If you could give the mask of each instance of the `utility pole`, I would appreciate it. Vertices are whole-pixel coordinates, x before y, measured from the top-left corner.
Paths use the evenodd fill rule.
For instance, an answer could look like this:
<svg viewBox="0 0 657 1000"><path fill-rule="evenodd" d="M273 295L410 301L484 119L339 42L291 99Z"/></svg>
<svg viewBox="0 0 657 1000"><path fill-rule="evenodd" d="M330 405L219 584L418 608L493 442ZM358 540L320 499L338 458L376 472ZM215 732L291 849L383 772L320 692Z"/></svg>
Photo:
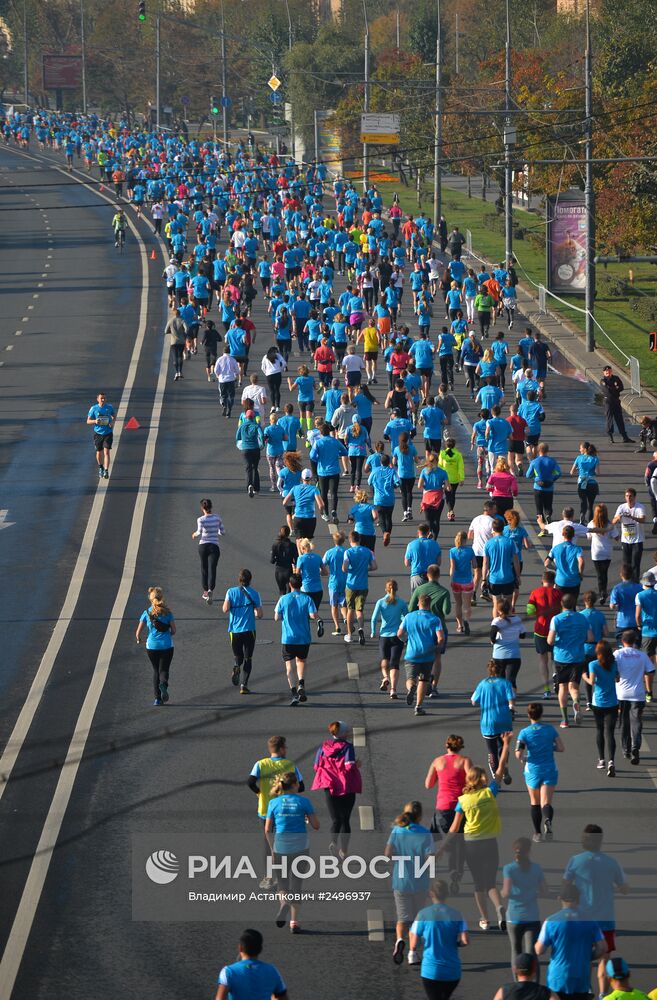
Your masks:
<svg viewBox="0 0 657 1000"><path fill-rule="evenodd" d="M160 5L158 1L156 20L156 41L155 45L156 65L156 131L160 132L160 107L161 103L160 96L160 30L161 26Z"/></svg>
<svg viewBox="0 0 657 1000"><path fill-rule="evenodd" d="M435 100L435 126L433 214L434 232L438 232L440 220L442 213L442 185L441 181L442 159L442 41L441 14L441 0L436 0L437 29L436 40Z"/></svg>
<svg viewBox="0 0 657 1000"><path fill-rule="evenodd" d="M86 115L87 109L86 76L86 62L85 39L84 10L84 0L80 0L80 28L81 50L82 89L82 96L83 114Z"/></svg>
<svg viewBox="0 0 657 1000"><path fill-rule="evenodd" d="M314 150L315 164L317 165L319 161L319 131L318 112L315 108L314 113Z"/></svg>
<svg viewBox="0 0 657 1000"><path fill-rule="evenodd" d="M591 352L595 350L594 314L596 281L595 261L596 235L595 200L593 177L593 158L592 89L593 85L592 72L592 58L590 24L590 0L587 0L586 7L585 93L585 107L586 129L585 154L586 161L585 172L586 253L586 273L585 300L586 316L585 323L587 351Z"/></svg>
<svg viewBox="0 0 657 1000"><path fill-rule="evenodd" d="M291 150L292 158L296 161L295 133L294 118L292 100L289 100L290 110L290 122L291 144ZM293 46L293 32L289 4L289 0L285 0L286 9L288 21L288 51L291 53Z"/></svg>
<svg viewBox="0 0 657 1000"><path fill-rule="evenodd" d="M23 0L23 39L24 61L24 102L26 106L29 106L29 78L28 55L27 13L27 9L26 0Z"/></svg>
<svg viewBox="0 0 657 1000"><path fill-rule="evenodd" d="M516 131L512 123L510 115L511 107L511 39L510 0L506 0L506 33L505 56L505 117L504 130L505 166L505 260L512 260L513 238L513 188L512 150L516 140Z"/></svg>
<svg viewBox="0 0 657 1000"><path fill-rule="evenodd" d="M222 138L226 149L228 139L227 132L227 89L226 58L225 16L223 0L221 0L221 50L222 72Z"/></svg>
<svg viewBox="0 0 657 1000"><path fill-rule="evenodd" d="M459 73L459 14L456 10L455 17L455 73L458 77Z"/></svg>
<svg viewBox="0 0 657 1000"><path fill-rule="evenodd" d="M400 50L400 10L398 5L396 11L396 48L399 53Z"/></svg>
<svg viewBox="0 0 657 1000"><path fill-rule="evenodd" d="M364 111L366 114L369 110L369 28L366 3L366 0L362 0L365 26L364 47ZM363 143L363 193L367 191L369 185L368 160L368 150L367 143Z"/></svg>

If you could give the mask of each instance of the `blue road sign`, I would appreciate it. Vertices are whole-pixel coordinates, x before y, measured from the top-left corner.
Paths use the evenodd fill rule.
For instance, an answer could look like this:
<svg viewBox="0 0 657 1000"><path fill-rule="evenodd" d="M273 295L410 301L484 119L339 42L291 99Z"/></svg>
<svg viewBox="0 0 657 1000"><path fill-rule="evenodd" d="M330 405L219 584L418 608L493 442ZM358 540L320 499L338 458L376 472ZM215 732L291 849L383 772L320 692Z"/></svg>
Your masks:
<svg viewBox="0 0 657 1000"><path fill-rule="evenodd" d="M282 95L276 92L272 92L269 96L270 101L274 104L278 104L282 103L283 99Z"/></svg>
<svg viewBox="0 0 657 1000"><path fill-rule="evenodd" d="M228 96L224 97L222 97L220 102L222 107L229 108L232 102L231 98Z"/></svg>

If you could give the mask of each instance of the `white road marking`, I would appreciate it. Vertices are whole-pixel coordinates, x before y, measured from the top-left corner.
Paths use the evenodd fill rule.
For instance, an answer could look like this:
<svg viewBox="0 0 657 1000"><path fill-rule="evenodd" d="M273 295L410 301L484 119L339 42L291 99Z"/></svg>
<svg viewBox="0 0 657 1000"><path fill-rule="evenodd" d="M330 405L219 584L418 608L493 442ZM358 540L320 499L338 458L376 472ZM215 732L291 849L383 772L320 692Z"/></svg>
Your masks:
<svg viewBox="0 0 657 1000"><path fill-rule="evenodd" d="M349 661L347 661L347 670L349 679L359 679L360 675L358 663Z"/></svg>
<svg viewBox="0 0 657 1000"><path fill-rule="evenodd" d="M367 909L367 917L368 939L371 942L382 942L385 940L384 925L384 915L382 909Z"/></svg>
<svg viewBox="0 0 657 1000"><path fill-rule="evenodd" d="M34 293L32 297L34 299L38 299L39 297L39 293Z"/></svg>
<svg viewBox="0 0 657 1000"><path fill-rule="evenodd" d="M13 350L13 346L15 345L11 344L13 345L7 345L5 349L6 351L10 351Z"/></svg>
<svg viewBox="0 0 657 1000"><path fill-rule="evenodd" d="M0 512L0 530L13 526L16 522L11 522L6 520L9 513L9 509L2 509Z"/></svg>
<svg viewBox="0 0 657 1000"><path fill-rule="evenodd" d="M361 748L366 747L367 743L366 733L366 729L362 727L353 727L353 746Z"/></svg>
<svg viewBox="0 0 657 1000"><path fill-rule="evenodd" d="M15 336L21 336L23 332L22 330L19 330L15 331Z"/></svg>
<svg viewBox="0 0 657 1000"><path fill-rule="evenodd" d="M362 831L370 831L374 830L374 812L372 806L361 806L358 807L359 813L359 818L360 826Z"/></svg>
<svg viewBox="0 0 657 1000"><path fill-rule="evenodd" d="M107 675L111 658L120 630L133 583L151 479L167 374L168 354L163 349L146 445L120 584L94 669L36 850L0 965L0 1000L10 1000L56 844ZM74 612L91 555L107 491L99 490L96 495L64 603L54 631L13 731L0 761L0 773L7 782L36 712ZM149 279L146 247L135 225L129 219L129 224L139 245L142 269L142 290L138 331L118 412L116 438L120 438L146 332ZM88 184L83 185L98 195ZM5 786L0 783L0 796ZM111 205L111 199L101 195Z"/></svg>

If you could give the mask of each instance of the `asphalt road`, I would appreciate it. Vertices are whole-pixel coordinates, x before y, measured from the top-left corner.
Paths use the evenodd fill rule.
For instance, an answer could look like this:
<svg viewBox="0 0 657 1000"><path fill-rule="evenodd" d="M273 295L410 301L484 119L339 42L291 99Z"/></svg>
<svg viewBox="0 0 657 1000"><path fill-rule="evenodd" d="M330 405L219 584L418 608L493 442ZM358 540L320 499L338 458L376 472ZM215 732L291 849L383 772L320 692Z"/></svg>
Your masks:
<svg viewBox="0 0 657 1000"><path fill-rule="evenodd" d="M367 911L388 906L382 895L323 920L306 920L298 938L275 927L270 903L254 921L233 904L210 922L185 907L186 919L134 920L132 906L144 897L144 857L187 834L201 855L210 840L218 854L236 851L258 833L254 798L243 782L272 732L286 733L291 756L310 779L314 752L332 718L364 730L362 807L356 843L382 850L391 822L408 798L421 798L429 817L434 797L422 789L425 769L450 732L460 732L473 759L483 761L484 747L468 697L489 659L488 608L476 608L471 638L451 637L440 698L422 719L380 694L376 645L351 649L329 635L312 647L308 673L309 702L290 710L272 611L276 591L267 553L283 514L277 494L246 497L241 459L234 447L234 423L221 419L216 386L207 384L201 354L187 364L180 384L160 364L164 311L159 277L163 258L147 263L151 286L144 302L143 345L134 367L129 360L139 337L143 264L134 237L121 258L107 239L111 207L61 174L3 148L0 152L0 208L5 210L1 254L6 289L0 349L8 346L33 300L36 307L0 371L1 499L14 524L0 533L3 592L3 754L20 749L0 804L0 868L2 880L0 998L114 998L119 991L143 998L210 997L219 967L234 958L236 937L247 923L265 933L266 957L280 966L293 998L421 997L418 969L392 965L393 931L388 922L384 942L369 939ZM586 822L599 821L606 831L606 848L624 864L633 892L618 903L619 949L634 968L637 986L654 987L655 716L650 709L644 726L648 742L638 769L621 762L615 783L597 772L592 719L566 733L555 805L555 842L533 849L553 890ZM225 522L217 595L248 565L265 602L265 619L259 624L251 697L241 699L229 682L232 662L220 603L203 604L194 531L198 499L210 495ZM583 436L599 444L602 463L601 498L614 507L628 481L641 487L643 464L629 447L605 445L602 414L588 385L555 374L551 379L545 437L563 466L568 467ZM151 707L150 666L132 638L149 584L163 585L178 623L169 706ZM142 424L140 431L122 433L116 466L107 484L98 484L85 416L100 384L116 405L132 372L134 382L126 412ZM507 977L508 945L502 934L474 932L457 998L490 996ZM8 741L60 619L67 588L82 569L79 598L46 683L33 694L38 704L22 745ZM526 792L515 760L512 786L503 792L501 858L509 861L511 840L531 832ZM416 523L396 526L390 548L376 547L380 566L370 587L373 600L393 573L409 591L402 555ZM481 507L470 461L453 531L466 527ZM518 718L539 684L530 640L524 644ZM79 548L100 491L107 491L85 566L80 567ZM252 370L272 339L261 296L253 313L259 332ZM476 929L477 919L467 877L454 902ZM534 550L526 555L522 597L541 573L539 557ZM326 846L329 816L314 792L322 827L313 844ZM577 498L573 480L558 488L556 507ZM458 440L465 450L472 407L466 402ZM331 541L321 522L316 537L319 552ZM531 490L523 483L521 503L531 515ZM154 245L147 223L139 224L149 253ZM445 521L440 544L448 546L454 533ZM340 512L344 518L349 496L341 486ZM358 677L349 676L347 660L358 662ZM380 412L375 417L375 438L386 420ZM559 907L554 899L543 903L543 915ZM51 225L51 251L41 207ZM554 700L546 717L558 721Z"/></svg>

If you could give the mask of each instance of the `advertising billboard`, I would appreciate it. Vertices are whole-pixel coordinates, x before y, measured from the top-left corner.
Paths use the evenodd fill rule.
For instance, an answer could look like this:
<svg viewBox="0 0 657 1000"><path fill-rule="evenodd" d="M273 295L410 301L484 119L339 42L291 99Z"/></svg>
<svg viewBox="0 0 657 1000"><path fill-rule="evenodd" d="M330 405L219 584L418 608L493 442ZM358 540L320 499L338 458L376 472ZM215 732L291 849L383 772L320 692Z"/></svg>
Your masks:
<svg viewBox="0 0 657 1000"><path fill-rule="evenodd" d="M361 115L361 132L360 141L367 144L400 144L400 115L392 113L366 113Z"/></svg>
<svg viewBox="0 0 657 1000"><path fill-rule="evenodd" d="M578 190L568 190L556 196L552 196L547 199L546 255L547 259L547 289L553 293L585 294L586 278L586 213L584 193Z"/></svg>
<svg viewBox="0 0 657 1000"><path fill-rule="evenodd" d="M82 60L80 55L56 55L44 54L42 58L43 72L43 88L52 90L65 89L77 89L81 87L82 79Z"/></svg>

